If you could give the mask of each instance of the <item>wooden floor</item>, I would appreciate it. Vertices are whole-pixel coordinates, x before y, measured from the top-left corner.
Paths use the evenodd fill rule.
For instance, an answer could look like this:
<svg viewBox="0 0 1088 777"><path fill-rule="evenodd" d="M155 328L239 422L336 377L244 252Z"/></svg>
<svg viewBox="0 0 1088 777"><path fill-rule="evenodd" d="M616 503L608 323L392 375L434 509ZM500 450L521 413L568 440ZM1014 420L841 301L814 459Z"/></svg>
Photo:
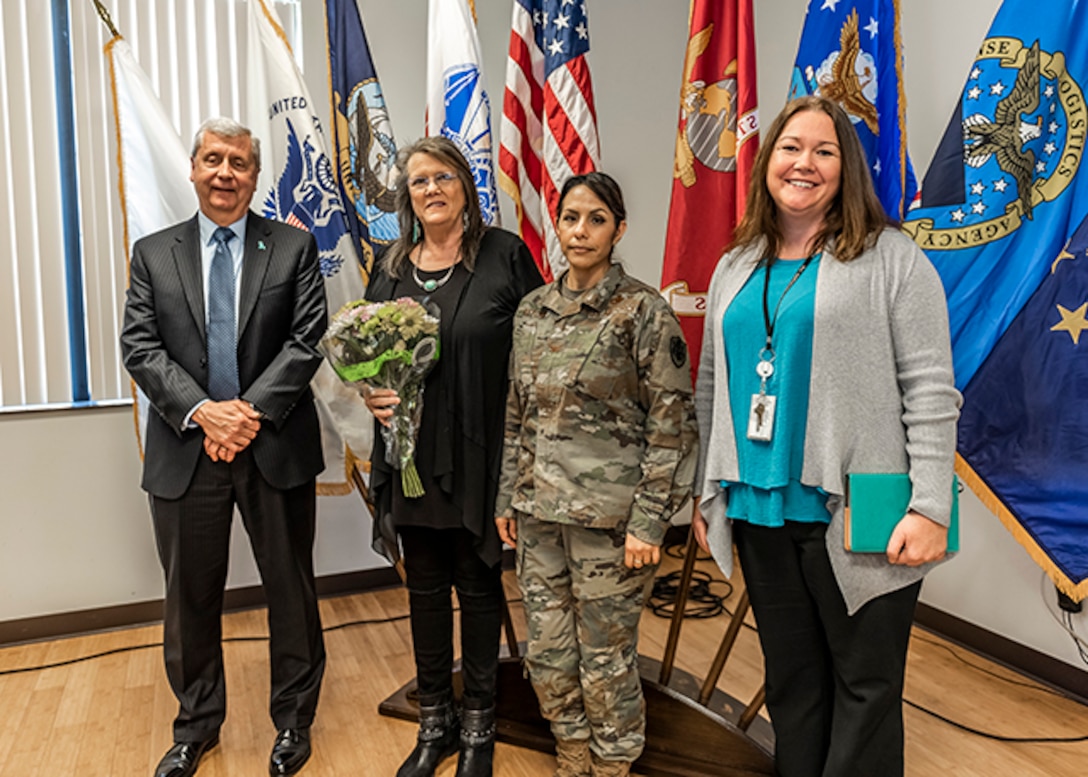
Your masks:
<svg viewBox="0 0 1088 777"><path fill-rule="evenodd" d="M158 645L50 669L0 675L0 775L7 777L70 775L121 777L150 775L161 754L171 745L171 724L176 705L165 678ZM407 620L335 628L352 621L397 618L407 613L407 593L397 589L323 600L322 607L329 659L314 737L315 755L301 773L304 777L391 776L415 742L414 725L377 715L378 704L414 675ZM911 649L905 698L969 726L1011 737L1072 737L1088 735L1088 708L1051 693L1002 668L916 628ZM1088 744L1017 744L997 742L966 733L909 706L905 709L907 775L913 777L954 776L1081 777L1088 772ZM202 760L199 777L259 777L267 774L267 757L275 733L267 714L268 675L265 641L229 641L225 646L229 708L219 746ZM153 626L0 649L0 672L62 661L113 649L158 643L161 627ZM750 698L760 684L761 662L755 633L743 628L719 686L740 699ZM725 628L725 617L686 622L676 666L702 678ZM495 753L495 775L515 777L551 776L555 761L549 756L500 744ZM227 615L224 627L226 637L261 637L266 633L263 609ZM660 658L668 623L647 611L642 620L641 653ZM519 603L511 606L520 636L525 632ZM455 758L438 770L438 777L453 777ZM519 595L509 572L507 583L512 600Z"/></svg>

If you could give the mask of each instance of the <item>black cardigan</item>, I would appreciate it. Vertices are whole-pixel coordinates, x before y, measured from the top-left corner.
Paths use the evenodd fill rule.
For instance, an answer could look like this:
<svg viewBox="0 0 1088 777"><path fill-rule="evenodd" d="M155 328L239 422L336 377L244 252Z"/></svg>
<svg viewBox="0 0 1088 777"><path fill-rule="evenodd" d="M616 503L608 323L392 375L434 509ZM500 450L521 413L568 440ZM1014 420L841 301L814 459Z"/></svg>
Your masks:
<svg viewBox="0 0 1088 777"><path fill-rule="evenodd" d="M450 337L441 343L441 356L449 372L445 397L425 391L424 402L445 401L454 436L452 472L439 481L461 512L464 526L475 535L477 551L484 562L492 566L501 559L501 545L495 525L495 504L501 466L509 358L513 318L523 295L544 283L528 249L516 235L496 227L485 231L472 271L454 311ZM371 488L378 513L374 526L374 548L388 557L397 547L391 513L393 469L385 462L385 443L376 425L371 460ZM394 293L395 281L382 268L372 275L366 296L371 301L387 301Z"/></svg>

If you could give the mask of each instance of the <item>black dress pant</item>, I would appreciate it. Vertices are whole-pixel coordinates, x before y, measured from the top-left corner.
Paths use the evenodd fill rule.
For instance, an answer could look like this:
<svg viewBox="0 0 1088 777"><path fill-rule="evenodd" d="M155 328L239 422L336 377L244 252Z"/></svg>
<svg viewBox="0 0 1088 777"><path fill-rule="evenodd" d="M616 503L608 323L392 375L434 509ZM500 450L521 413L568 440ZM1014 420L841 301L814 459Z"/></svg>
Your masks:
<svg viewBox="0 0 1088 777"><path fill-rule="evenodd" d="M920 582L870 601L849 617L825 547L826 524L787 522L783 528L765 528L737 521L733 525L738 553L765 657L767 706L776 735L776 768L780 777L893 777L903 774L903 736L902 695L907 649Z"/></svg>
<svg viewBox="0 0 1088 777"><path fill-rule="evenodd" d="M453 660L453 613L451 589L456 588L461 615L461 657L464 698L467 706L478 708L490 706L495 694L503 600L501 565L488 566L479 557L474 546L474 535L466 529L435 529L423 527L400 527L410 604L410 617L420 703L435 703L451 692Z"/></svg>
<svg viewBox="0 0 1088 777"><path fill-rule="evenodd" d="M277 729L306 727L312 724L325 664L325 652L315 589L312 551L316 519L315 482L283 491L265 482L247 449L231 463L214 462L202 454L189 490L179 499L150 498L157 545L165 576L164 652L168 679L180 705L174 724L174 741L201 741L215 734L224 720L226 707L221 632L221 616L234 506L238 506L259 569L267 601L270 636L271 689L270 714Z"/></svg>

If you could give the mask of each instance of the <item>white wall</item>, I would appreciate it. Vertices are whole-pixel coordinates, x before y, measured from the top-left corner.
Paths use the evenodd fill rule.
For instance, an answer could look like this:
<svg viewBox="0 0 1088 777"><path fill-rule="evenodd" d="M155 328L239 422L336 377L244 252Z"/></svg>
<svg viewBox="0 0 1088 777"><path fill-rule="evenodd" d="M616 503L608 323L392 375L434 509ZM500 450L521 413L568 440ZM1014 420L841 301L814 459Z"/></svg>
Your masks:
<svg viewBox="0 0 1088 777"><path fill-rule="evenodd" d="M126 408L0 416L0 621L154 599L163 591L145 501L138 488L139 472L130 413ZM687 34L687 0L590 0L592 64L605 169L624 184L630 226L621 248L628 270L652 284L658 282L670 188L681 70ZM1048 614L1041 595L1041 572L992 515L969 493L963 504L963 553L929 577L922 595L926 603L1071 664L1081 665L1070 640ZM910 148L919 174L924 172L999 0L951 3L932 0L902 2ZM358 0L398 141L405 144L422 134L426 49L426 0ZM766 124L784 102L806 0L755 0L760 102ZM317 559L319 574L373 568L383 563L369 551L369 530L356 495L320 499ZM477 0L480 33L494 116L501 108L511 0ZM323 21L317 0L303 0L314 12L307 18L304 51L313 97L325 95ZM230 585L250 585L258 579L238 527ZM513 223L510 205L502 195L506 224ZM1078 626L1088 634L1088 616L1079 616Z"/></svg>

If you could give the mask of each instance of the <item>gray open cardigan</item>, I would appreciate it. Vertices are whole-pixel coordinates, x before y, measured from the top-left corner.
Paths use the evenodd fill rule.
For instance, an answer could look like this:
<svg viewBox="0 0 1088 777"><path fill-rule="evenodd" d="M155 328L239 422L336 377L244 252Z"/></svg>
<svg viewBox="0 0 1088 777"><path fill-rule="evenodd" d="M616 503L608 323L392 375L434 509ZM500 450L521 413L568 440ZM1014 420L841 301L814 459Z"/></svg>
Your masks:
<svg viewBox="0 0 1088 777"><path fill-rule="evenodd" d="M911 509L947 526L950 519L957 416L961 398L954 386L946 300L938 274L920 249L908 238L890 227L880 235L875 246L847 264L834 259L833 250L826 250L818 266L814 320L810 392L801 483L825 490L831 515L826 548L850 615L874 598L914 583L936 564L912 568L889 564L883 554L852 554L843 547L843 499L845 476L851 472L909 472L912 485ZM695 482L713 556L726 575L731 574L733 557L730 521L725 517L726 493L719 481L738 481L738 465L721 326L725 310L758 264L762 246L757 245L727 253L717 265L708 292L704 336L696 387L696 404L700 433L700 452Z"/></svg>

